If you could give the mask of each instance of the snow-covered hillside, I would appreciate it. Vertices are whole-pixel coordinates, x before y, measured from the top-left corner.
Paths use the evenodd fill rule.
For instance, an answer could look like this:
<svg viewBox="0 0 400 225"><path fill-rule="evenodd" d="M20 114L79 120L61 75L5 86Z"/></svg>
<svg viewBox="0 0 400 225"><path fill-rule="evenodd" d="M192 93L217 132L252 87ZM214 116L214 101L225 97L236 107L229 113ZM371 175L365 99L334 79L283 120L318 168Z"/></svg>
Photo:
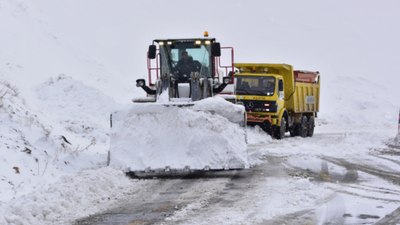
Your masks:
<svg viewBox="0 0 400 225"><path fill-rule="evenodd" d="M397 131L400 89L393 88L400 84L398 62L400 49L398 41L400 32L396 26L400 4L395 1L388 1L378 6L372 1L358 1L324 5L315 1L272 3L256 2L258 14L265 15L264 8L271 14L265 18L251 13L254 6L244 1L235 0L229 7L224 3L198 4L204 10L189 9L184 1L174 3L157 0L140 3L126 0L117 2L90 0L86 1L14 0L0 0L0 215L0 224L39 224L68 223L72 220L105 209L101 203L113 204L123 197L125 192L129 194L155 181L139 183L125 178L119 170L105 167L110 143L109 122L110 113L129 104L132 97L144 96L144 92L134 86L135 79L145 77L145 55L147 46L153 38L199 36L206 28L224 44L236 46L237 61L263 62L269 60L294 64L294 68L319 70L322 76L321 89L321 110L317 123L316 132L384 131L386 136L350 136L346 139L354 146L365 142L380 147L382 142L394 137ZM250 131L248 138L250 143L261 145L276 143L256 127ZM304 150L313 143L294 140L288 141L287 146ZM335 140L327 142L322 138L311 149L317 149L319 145L335 145ZM252 163L258 163L263 151L253 154ZM193 10L197 12L204 11L206 16L192 18ZM346 25L345 18L353 18L351 12L356 6L353 19ZM368 21L368 14L380 20ZM215 5L210 12L205 5ZM324 14L331 9L331 13L326 18ZM164 13L166 8L171 9L171 13ZM224 12L226 8L237 13ZM298 12L304 12L298 21ZM287 9L292 13L281 13ZM335 13L343 16L338 18Z"/></svg>

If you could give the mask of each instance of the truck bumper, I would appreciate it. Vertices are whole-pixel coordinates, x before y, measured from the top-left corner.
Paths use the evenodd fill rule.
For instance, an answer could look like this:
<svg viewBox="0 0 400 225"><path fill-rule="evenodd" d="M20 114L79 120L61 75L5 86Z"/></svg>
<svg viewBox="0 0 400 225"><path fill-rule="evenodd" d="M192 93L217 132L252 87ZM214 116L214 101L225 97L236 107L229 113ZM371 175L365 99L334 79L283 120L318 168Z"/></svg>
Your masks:
<svg viewBox="0 0 400 225"><path fill-rule="evenodd" d="M254 126L258 125L266 132L270 134L272 133L272 125L274 121L273 120L275 119L272 119L271 115L261 115L250 113L248 113L247 116L247 124L250 126Z"/></svg>
<svg viewBox="0 0 400 225"><path fill-rule="evenodd" d="M261 115L250 113L248 113L247 116L247 121L252 123L262 123L267 122L272 123L272 117L269 115Z"/></svg>

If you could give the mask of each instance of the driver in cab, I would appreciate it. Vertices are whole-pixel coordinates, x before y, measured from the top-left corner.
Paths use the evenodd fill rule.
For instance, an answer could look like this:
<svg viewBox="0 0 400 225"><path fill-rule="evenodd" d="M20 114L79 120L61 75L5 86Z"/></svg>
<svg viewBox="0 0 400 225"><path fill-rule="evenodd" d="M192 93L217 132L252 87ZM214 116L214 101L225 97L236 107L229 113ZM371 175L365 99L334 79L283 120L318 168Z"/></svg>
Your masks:
<svg viewBox="0 0 400 225"><path fill-rule="evenodd" d="M181 57L177 64L175 68L178 73L178 79L181 81L188 81L190 76L191 72L199 72L201 67L201 65L198 61L194 60L193 59L191 56L189 56L187 51L183 51L181 54Z"/></svg>

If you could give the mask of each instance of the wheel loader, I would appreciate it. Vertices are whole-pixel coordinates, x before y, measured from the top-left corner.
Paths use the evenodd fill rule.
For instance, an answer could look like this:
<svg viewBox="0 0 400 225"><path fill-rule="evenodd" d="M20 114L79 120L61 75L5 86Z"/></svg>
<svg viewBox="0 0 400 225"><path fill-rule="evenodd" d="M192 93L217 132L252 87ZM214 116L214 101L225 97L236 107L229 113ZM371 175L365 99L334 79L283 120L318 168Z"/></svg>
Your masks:
<svg viewBox="0 0 400 225"><path fill-rule="evenodd" d="M109 156L109 165L120 168L135 177L172 176L176 174L192 174L201 171L222 171L248 168L246 137L245 129L246 123L246 113L244 107L227 101L234 99L232 91L234 83L234 50L230 47L222 47L217 40L206 35L202 38L174 39L155 39L148 49L147 54L148 79L136 79L136 86L145 90L146 96L133 99L133 103L122 110L112 113L111 118L111 136ZM222 59L221 52L227 56Z"/></svg>

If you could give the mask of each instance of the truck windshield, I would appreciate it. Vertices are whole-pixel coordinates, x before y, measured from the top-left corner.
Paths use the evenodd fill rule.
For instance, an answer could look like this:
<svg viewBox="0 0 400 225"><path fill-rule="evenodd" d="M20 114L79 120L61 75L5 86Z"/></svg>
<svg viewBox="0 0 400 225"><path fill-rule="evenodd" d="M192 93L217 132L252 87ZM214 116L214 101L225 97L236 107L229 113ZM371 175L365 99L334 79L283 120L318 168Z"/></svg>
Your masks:
<svg viewBox="0 0 400 225"><path fill-rule="evenodd" d="M251 95L257 95L270 96L274 95L275 89L275 78L270 76L237 76L236 87L236 94Z"/></svg>
<svg viewBox="0 0 400 225"><path fill-rule="evenodd" d="M188 78L192 72L199 72L201 76L207 77L211 77L211 58L210 53L211 49L210 45L203 44L195 44L195 42L174 42L171 44L164 43L164 44L160 46L161 70L162 74L168 73L173 75L176 77L184 77Z"/></svg>

